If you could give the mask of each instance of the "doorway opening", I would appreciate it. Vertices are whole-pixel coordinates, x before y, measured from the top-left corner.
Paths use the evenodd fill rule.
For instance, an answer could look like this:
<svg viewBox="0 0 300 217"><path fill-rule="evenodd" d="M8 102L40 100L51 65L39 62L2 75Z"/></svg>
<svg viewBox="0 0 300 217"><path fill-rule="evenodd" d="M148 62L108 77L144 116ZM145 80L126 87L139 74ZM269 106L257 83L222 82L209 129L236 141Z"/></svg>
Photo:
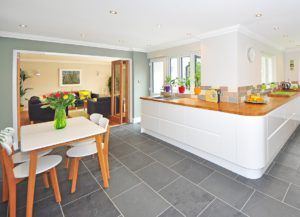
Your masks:
<svg viewBox="0 0 300 217"><path fill-rule="evenodd" d="M130 84L132 79L131 59L112 57L83 55L60 53L56 53L14 50L13 73L13 110L14 128L17 129L17 138L20 138L20 128L24 125L50 121L54 118L54 111L47 111L41 107L43 104L43 96L58 91L66 91L76 94L76 101L75 106L68 108L68 118L83 116L88 118L91 113L98 113L102 114L110 119L110 124L114 126L126 123L132 122L132 88ZM80 80L77 84L65 85L61 83L63 72L76 71Z"/></svg>

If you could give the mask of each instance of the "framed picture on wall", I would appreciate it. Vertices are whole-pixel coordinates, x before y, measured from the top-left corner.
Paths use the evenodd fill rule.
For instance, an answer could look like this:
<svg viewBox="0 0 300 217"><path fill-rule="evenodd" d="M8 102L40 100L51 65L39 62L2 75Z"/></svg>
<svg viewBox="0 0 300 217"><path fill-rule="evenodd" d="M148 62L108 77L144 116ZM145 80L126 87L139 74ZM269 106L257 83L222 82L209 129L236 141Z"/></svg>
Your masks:
<svg viewBox="0 0 300 217"><path fill-rule="evenodd" d="M81 70L79 69L59 69L59 82L60 86L80 86L81 84Z"/></svg>

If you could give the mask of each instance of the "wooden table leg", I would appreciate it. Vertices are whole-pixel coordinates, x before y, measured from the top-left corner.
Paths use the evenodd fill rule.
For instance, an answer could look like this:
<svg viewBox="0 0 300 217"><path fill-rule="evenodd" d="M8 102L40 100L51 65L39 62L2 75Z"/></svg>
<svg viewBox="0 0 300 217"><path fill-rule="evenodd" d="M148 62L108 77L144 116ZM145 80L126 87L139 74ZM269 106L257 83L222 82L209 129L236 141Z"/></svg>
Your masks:
<svg viewBox="0 0 300 217"><path fill-rule="evenodd" d="M102 146L101 148L102 139L101 135L97 135L96 137L95 135L97 149L98 155L99 164L101 171L103 182L103 186L104 188L108 188L109 186L107 173L106 162L103 151Z"/></svg>
<svg viewBox="0 0 300 217"><path fill-rule="evenodd" d="M27 195L27 202L26 213L26 217L32 217L33 211L34 194L35 188L36 175L37 159L37 151L31 151L30 153L30 157L29 174L28 180Z"/></svg>

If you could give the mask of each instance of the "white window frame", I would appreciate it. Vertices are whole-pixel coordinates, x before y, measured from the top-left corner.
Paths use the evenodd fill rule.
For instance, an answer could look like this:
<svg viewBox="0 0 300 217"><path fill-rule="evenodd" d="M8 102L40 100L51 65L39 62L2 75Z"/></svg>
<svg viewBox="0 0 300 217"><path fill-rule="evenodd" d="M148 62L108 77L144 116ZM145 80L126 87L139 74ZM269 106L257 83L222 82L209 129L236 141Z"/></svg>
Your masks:
<svg viewBox="0 0 300 217"><path fill-rule="evenodd" d="M167 63L166 65L167 61L166 62L167 58L153 58L155 59L151 59L149 63L150 69L150 85L149 90L150 96L156 95L159 93L154 93L153 90L153 63L156 62L163 62L164 65L163 70L163 77L165 78L167 74L166 75L167 71Z"/></svg>

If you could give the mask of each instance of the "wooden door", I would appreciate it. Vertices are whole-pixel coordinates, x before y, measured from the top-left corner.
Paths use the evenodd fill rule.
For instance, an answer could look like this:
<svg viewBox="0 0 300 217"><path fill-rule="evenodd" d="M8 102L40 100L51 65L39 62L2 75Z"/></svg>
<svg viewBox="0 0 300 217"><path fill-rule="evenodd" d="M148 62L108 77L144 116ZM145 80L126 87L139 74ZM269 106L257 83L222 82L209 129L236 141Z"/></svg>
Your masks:
<svg viewBox="0 0 300 217"><path fill-rule="evenodd" d="M125 123L123 122L128 122L129 118L129 77L128 79L129 73L129 61L119 60L118 61L114 61L113 60L112 65L111 96L111 114L113 121L115 121L120 124Z"/></svg>
<svg viewBox="0 0 300 217"><path fill-rule="evenodd" d="M18 137L18 141L20 145L21 136L20 138L20 135L21 119L21 112L20 108L21 106L20 89L20 73L21 69L20 62L20 53L18 53L17 56L17 87L16 86L17 90L17 97L16 95L17 99L17 124L18 130L17 128Z"/></svg>

